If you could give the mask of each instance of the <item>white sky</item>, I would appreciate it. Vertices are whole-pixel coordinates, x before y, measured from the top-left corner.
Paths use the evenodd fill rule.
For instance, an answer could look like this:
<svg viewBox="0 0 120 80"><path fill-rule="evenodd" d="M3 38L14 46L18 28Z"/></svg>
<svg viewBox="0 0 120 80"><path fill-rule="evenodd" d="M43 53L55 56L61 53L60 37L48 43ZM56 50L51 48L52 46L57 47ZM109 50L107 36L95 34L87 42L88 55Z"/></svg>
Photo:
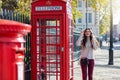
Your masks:
<svg viewBox="0 0 120 80"><path fill-rule="evenodd" d="M119 10L120 7L119 2L120 4L120 0L114 0L116 1L112 0L113 1L114 1L113 5L114 5L119 9L114 10L116 8L113 8L113 20L113 24L117 24L120 23L120 8ZM117 5L116 6L116 4L117 4ZM117 11L116 12L116 10L117 10Z"/></svg>
<svg viewBox="0 0 120 80"><path fill-rule="evenodd" d="M118 24L120 21L120 11L115 12L117 13L113 13L113 24Z"/></svg>

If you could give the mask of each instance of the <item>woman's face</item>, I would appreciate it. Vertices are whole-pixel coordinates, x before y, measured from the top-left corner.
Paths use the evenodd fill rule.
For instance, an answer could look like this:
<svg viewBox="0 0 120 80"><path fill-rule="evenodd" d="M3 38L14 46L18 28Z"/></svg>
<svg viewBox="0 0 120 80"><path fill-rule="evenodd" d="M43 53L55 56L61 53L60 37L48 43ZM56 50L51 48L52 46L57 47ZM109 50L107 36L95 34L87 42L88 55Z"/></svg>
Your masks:
<svg viewBox="0 0 120 80"><path fill-rule="evenodd" d="M90 30L85 30L85 36L89 37L91 34Z"/></svg>

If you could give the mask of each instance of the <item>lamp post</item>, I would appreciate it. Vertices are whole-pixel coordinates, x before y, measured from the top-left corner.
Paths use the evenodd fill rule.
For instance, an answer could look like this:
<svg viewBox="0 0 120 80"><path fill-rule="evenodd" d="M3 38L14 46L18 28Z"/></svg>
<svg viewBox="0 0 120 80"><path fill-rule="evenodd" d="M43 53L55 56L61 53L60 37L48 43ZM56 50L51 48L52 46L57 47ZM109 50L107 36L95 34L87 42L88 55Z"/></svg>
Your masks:
<svg viewBox="0 0 120 80"><path fill-rule="evenodd" d="M115 64L113 62L113 17L112 4L112 0L110 0L110 42L109 55L109 60L108 64L111 65Z"/></svg>

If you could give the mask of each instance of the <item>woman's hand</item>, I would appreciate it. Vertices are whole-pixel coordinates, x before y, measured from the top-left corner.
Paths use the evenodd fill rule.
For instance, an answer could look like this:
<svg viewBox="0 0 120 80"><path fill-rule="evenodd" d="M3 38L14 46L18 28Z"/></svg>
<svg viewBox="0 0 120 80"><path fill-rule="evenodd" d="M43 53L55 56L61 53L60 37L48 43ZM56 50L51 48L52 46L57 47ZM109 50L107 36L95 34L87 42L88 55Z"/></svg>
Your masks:
<svg viewBox="0 0 120 80"><path fill-rule="evenodd" d="M81 30L80 35L83 34L83 30L82 32Z"/></svg>
<svg viewBox="0 0 120 80"><path fill-rule="evenodd" d="M93 40L96 39L95 35L93 33L92 36Z"/></svg>

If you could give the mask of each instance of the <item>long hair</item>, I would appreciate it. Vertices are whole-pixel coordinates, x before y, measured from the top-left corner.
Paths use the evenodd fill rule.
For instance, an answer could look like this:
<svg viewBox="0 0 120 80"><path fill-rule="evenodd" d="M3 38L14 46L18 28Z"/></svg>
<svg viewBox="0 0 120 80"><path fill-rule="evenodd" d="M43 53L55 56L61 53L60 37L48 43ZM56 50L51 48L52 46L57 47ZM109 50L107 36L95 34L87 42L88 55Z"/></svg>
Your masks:
<svg viewBox="0 0 120 80"><path fill-rule="evenodd" d="M87 39L87 35L86 37L85 33L88 29L90 32L90 36L91 48L93 48L92 39L93 38L92 35L93 34L90 28L86 28L84 31L82 43L82 47L85 48L86 47Z"/></svg>

